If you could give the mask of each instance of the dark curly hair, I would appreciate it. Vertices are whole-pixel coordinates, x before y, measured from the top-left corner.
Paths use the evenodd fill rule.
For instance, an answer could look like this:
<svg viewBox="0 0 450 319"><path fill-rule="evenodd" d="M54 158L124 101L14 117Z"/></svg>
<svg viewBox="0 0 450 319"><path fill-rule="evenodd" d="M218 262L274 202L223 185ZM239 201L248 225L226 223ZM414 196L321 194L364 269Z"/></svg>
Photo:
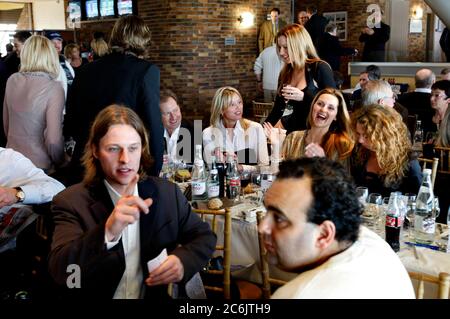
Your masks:
<svg viewBox="0 0 450 319"><path fill-rule="evenodd" d="M320 225L323 221L328 220L333 222L336 228L336 240L340 242L347 241L353 243L358 239L359 228L361 221L360 216L362 211L362 207L358 200L355 189L354 183L347 171L342 165L326 158L316 157L311 158L303 157L298 159L285 161L280 164L279 171L277 179L299 178L308 177L312 178L312 193L314 197L314 201L307 214L307 221Z"/></svg>

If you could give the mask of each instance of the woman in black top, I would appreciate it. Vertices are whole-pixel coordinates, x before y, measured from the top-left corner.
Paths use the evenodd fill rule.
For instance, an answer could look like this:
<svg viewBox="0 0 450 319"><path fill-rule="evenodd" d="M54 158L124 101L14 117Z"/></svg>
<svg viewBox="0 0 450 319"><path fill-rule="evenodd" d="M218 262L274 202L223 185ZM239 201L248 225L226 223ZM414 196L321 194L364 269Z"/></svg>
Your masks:
<svg viewBox="0 0 450 319"><path fill-rule="evenodd" d="M408 134L408 130L401 117L393 108L376 105L372 105L362 108L352 114L352 126L355 132L358 144L352 157L351 169L356 185L368 187L370 193L379 193L385 196L389 196L392 191L399 191L403 193L413 193L417 194L422 180L422 173L417 159L411 157L411 144Z"/></svg>
<svg viewBox="0 0 450 319"><path fill-rule="evenodd" d="M276 38L278 51L285 64L280 74L279 78L278 95L275 100L275 104L266 121L277 127L284 128L288 133L297 130L305 130L311 103L316 93L321 89L328 87L335 88L335 83L333 77L333 73L329 65L318 57L316 50L308 33L303 26L297 24L293 24L285 27L278 33ZM292 111L288 110L292 107Z"/></svg>

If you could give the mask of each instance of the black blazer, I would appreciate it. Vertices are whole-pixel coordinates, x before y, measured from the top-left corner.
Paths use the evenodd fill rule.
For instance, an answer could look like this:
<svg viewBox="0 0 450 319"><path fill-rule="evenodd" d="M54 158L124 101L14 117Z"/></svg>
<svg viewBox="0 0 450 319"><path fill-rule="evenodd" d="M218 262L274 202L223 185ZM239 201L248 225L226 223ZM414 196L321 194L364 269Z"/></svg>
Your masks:
<svg viewBox="0 0 450 319"><path fill-rule="evenodd" d="M148 129L150 140L150 150L155 162L150 175L157 176L162 166L163 146L163 129L159 104L160 78L159 68L145 60L130 54L113 53L82 67L76 77L68 94L66 113L64 120L64 135L66 139L72 136L77 143L72 160L73 165L78 166L87 141L90 127L96 116L102 109L112 104L122 104L131 108L138 114Z"/></svg>
<svg viewBox="0 0 450 319"><path fill-rule="evenodd" d="M77 263L81 269L81 289L67 289L71 296L85 298L108 299L112 298L125 269L125 260L123 248L120 242L110 250L105 249L105 223L113 209L113 203L103 182L91 187L80 183L66 189L55 197L51 206L55 227L49 260L49 270L56 283L65 288L68 275L66 266ZM173 254L179 257L184 267L183 283L188 280L206 264L215 249L216 239L208 224L202 221L196 214L192 213L190 205L179 189L175 184L151 176L147 180L138 183L138 190L141 198L152 197L153 203L148 214L141 214L140 225L141 264L143 271L144 280L148 277L147 262L158 255L163 248L167 248L168 254ZM145 286L145 297L167 297L167 285L154 287Z"/></svg>
<svg viewBox="0 0 450 319"><path fill-rule="evenodd" d="M340 56L351 55L355 53L355 48L346 48L341 46L340 42L338 37L332 35L327 32L325 32L319 39L317 43L317 48L320 58L324 60L329 63L332 69L339 71L340 65Z"/></svg>
<svg viewBox="0 0 450 319"><path fill-rule="evenodd" d="M431 94L423 92L408 92L410 93L405 93L399 96L398 101L400 103L407 108L410 114L416 114L421 121L423 129L425 136L427 132L436 132L437 128L435 123L433 123L432 118L434 114L434 110L431 108L431 104L430 100Z"/></svg>
<svg viewBox="0 0 450 319"><path fill-rule="evenodd" d="M310 35L313 42L316 46L319 39L325 32L325 28L328 23L328 19L323 16L318 14L313 14L310 19L306 22L305 27Z"/></svg>

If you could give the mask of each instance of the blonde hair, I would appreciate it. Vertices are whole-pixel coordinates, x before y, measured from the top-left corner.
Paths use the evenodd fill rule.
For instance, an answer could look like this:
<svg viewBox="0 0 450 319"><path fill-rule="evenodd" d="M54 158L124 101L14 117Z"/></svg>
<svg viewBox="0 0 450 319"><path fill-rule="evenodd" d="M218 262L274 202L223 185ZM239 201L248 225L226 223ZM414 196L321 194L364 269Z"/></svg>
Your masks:
<svg viewBox="0 0 450 319"><path fill-rule="evenodd" d="M139 56L144 54L150 41L150 31L142 18L132 15L121 17L115 24L112 31L109 44L111 48L117 47L121 50L128 51L132 52Z"/></svg>
<svg viewBox="0 0 450 319"><path fill-rule="evenodd" d="M321 61L318 55L312 40L307 30L301 24L292 24L285 27L281 30L278 33L275 40L277 44L277 50L279 54L280 48L278 44L278 39L281 35L286 37L288 53L291 63L285 64L280 73L279 79L279 83L288 83L291 79L293 69L303 69L307 63L311 63Z"/></svg>
<svg viewBox="0 0 450 319"><path fill-rule="evenodd" d="M381 169L380 175L384 181L384 186L389 187L400 184L408 169L411 144L408 134L408 130L402 119L401 115L392 108L386 108L380 105L370 105L361 108L352 114L352 129L356 132L357 123L361 125L367 138L371 145L371 149L375 152L378 163ZM357 148L355 159L356 164L363 165L369 157L370 151L360 145Z"/></svg>
<svg viewBox="0 0 450 319"><path fill-rule="evenodd" d="M128 107L113 104L102 110L96 117L90 129L89 138L86 144L84 153L82 157L82 162L85 169L85 174L83 182L88 185L92 185L99 182L104 178L104 174L100 162L94 155L94 151L99 148L100 141L108 132L111 126L121 124L128 125L135 129L141 139L142 150L139 169L138 173L141 180L146 178L146 173L152 165L152 160L149 147L149 141L146 129L142 121L134 111Z"/></svg>
<svg viewBox="0 0 450 319"><path fill-rule="evenodd" d="M238 90L232 87L226 86L228 87L221 87L216 91L212 101L211 108L210 125L213 127L218 127L222 116L223 111L225 111L232 103L233 96L236 95L243 101L242 97ZM249 121L241 117L240 123L245 132L250 125Z"/></svg>
<svg viewBox="0 0 450 319"><path fill-rule="evenodd" d="M355 144L350 122L350 118L343 95L338 90L331 88L326 88L317 93L312 102L308 118L307 128L311 128L313 125L313 107L321 95L328 94L338 98L338 103L336 121L333 121L329 128L328 132L325 134L321 142L321 145L324 150L327 157L331 159L342 161L350 156Z"/></svg>
<svg viewBox="0 0 450 319"><path fill-rule="evenodd" d="M34 35L26 40L20 54L21 62L19 72L44 72L50 74L54 78L58 77L60 69L58 54L52 42L44 36Z"/></svg>
<svg viewBox="0 0 450 319"><path fill-rule="evenodd" d="M107 42L102 38L97 38L99 39L94 39L90 42L90 46L96 56L101 57L110 53L110 49Z"/></svg>
<svg viewBox="0 0 450 319"><path fill-rule="evenodd" d="M70 43L69 45L68 43L64 49L64 55L66 58L67 59L71 59L72 57L72 53L74 49L78 49L79 53L80 51L80 46L78 44L74 43Z"/></svg>

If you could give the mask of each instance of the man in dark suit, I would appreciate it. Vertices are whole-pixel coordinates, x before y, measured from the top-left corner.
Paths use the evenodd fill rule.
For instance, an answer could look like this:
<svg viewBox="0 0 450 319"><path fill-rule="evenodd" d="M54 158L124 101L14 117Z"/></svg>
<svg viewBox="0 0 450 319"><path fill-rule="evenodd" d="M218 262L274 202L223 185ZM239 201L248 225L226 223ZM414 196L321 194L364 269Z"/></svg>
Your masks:
<svg viewBox="0 0 450 319"><path fill-rule="evenodd" d="M367 62L385 62L385 46L386 42L390 40L390 26L381 21L381 12L378 11L373 13L375 15L375 19L380 23L372 26L367 26L362 29L359 39L360 42L364 43L364 47L362 57L362 61Z"/></svg>
<svg viewBox="0 0 450 319"><path fill-rule="evenodd" d="M150 134L150 150L155 163L149 173L154 176L158 175L162 165L163 149L163 129L159 107L160 75L159 70L156 66L142 58L150 39L150 31L141 18L134 16L126 16L120 18L116 23L111 33L110 44L114 52L97 61L88 64L83 67L75 79L68 97L64 127L64 135L67 141L71 136L76 143L71 165L76 178L70 182L78 182L82 173L80 161L88 135L90 125L98 113L105 107L111 104L121 104L131 108L141 117Z"/></svg>
<svg viewBox="0 0 450 319"><path fill-rule="evenodd" d="M340 57L347 55L354 55L358 53L357 49L352 48L348 48L342 47L337 36L337 27L335 23L330 23L325 27L325 32L319 39L317 44L317 48L320 58L324 60L329 63L333 71L339 71L340 67Z"/></svg>
<svg viewBox="0 0 450 319"><path fill-rule="evenodd" d="M179 283L181 287L196 273L204 267L214 251L216 239L209 226L191 211L190 205L176 185L155 177L145 177L151 160L146 129L136 113L129 108L113 105L101 110L92 125L83 163L86 169L83 182L70 187L55 197L51 208L55 226L49 261L49 270L58 285L73 288L68 291L74 297L102 299L109 298L131 299L142 298L168 298L166 286L170 283ZM151 271L146 263L161 254L165 249L168 255Z"/></svg>
<svg viewBox="0 0 450 319"><path fill-rule="evenodd" d="M306 9L308 16L309 14L309 19L304 25L310 35L313 42L317 47L318 40L322 37L325 32L325 28L328 23L328 19L323 16L318 14L317 12L317 8L314 6L310 6Z"/></svg>
<svg viewBox="0 0 450 319"><path fill-rule="evenodd" d="M431 106L430 97L431 99L431 86L435 83L436 77L434 73L429 69L419 69L415 75L415 89L413 92L405 93L399 96L398 102L407 108L410 114L416 114L419 120L421 120L423 132L425 137L427 132L435 132L437 129L436 124L434 124L432 120L434 112Z"/></svg>
<svg viewBox="0 0 450 319"><path fill-rule="evenodd" d="M173 91L166 89L161 92L160 97L160 107L164 129L165 153L168 155L171 162L175 162L182 160L186 163L193 163L195 154L194 153L194 128L188 121L183 120L179 102L177 97ZM200 138L198 144L202 143ZM201 137L201 130L199 133Z"/></svg>

